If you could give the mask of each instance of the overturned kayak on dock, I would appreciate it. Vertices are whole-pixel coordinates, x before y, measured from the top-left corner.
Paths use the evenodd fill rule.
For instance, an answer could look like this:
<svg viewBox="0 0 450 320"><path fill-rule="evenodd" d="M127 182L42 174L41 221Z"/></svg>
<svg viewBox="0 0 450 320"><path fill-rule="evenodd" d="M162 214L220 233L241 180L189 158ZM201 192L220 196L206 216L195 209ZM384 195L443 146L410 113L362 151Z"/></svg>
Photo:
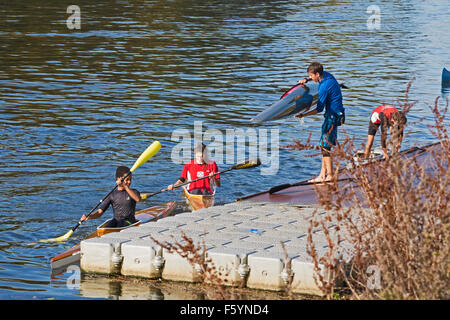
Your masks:
<svg viewBox="0 0 450 320"><path fill-rule="evenodd" d="M97 227L96 231L89 235L85 240L98 237L101 237L106 234L115 232L119 232L126 229L139 226L139 225L154 221L173 215L175 211L176 203L177 202L173 201L163 205L155 206L145 209L137 211L135 217L137 221L131 225L119 228L110 228L104 227L112 220L109 219ZM71 264L79 263L80 257L80 243L51 259L51 264L52 272L56 273L63 268Z"/></svg>

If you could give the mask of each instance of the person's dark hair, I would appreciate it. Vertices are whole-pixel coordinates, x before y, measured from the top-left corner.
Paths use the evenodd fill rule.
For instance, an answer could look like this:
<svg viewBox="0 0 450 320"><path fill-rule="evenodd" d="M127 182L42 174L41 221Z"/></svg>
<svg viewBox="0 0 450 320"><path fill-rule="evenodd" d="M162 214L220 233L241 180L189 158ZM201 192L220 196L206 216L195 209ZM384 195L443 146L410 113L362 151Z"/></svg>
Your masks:
<svg viewBox="0 0 450 320"><path fill-rule="evenodd" d="M116 173L116 179L119 178L123 177L126 174L131 170L128 167L124 166L119 166L118 168L117 166Z"/></svg>
<svg viewBox="0 0 450 320"><path fill-rule="evenodd" d="M316 62L312 62L307 69L308 74L310 72L315 74L318 73L321 77L323 74L323 67L320 63Z"/></svg>

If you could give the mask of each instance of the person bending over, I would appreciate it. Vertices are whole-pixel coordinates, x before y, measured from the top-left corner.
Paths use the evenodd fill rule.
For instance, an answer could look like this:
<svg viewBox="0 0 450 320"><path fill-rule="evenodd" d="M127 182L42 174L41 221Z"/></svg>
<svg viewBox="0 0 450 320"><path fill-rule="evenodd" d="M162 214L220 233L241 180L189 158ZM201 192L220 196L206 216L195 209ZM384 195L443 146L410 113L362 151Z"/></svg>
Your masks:
<svg viewBox="0 0 450 320"><path fill-rule="evenodd" d="M364 158L368 158L372 147L377 130L381 125L381 143L384 159L389 159L386 143L387 133L387 128L390 131L393 144L393 148L392 152L395 153L400 149L403 137L403 130L407 120L404 112L400 111L396 108L390 105L381 105L373 110L369 123L367 141L364 152Z"/></svg>

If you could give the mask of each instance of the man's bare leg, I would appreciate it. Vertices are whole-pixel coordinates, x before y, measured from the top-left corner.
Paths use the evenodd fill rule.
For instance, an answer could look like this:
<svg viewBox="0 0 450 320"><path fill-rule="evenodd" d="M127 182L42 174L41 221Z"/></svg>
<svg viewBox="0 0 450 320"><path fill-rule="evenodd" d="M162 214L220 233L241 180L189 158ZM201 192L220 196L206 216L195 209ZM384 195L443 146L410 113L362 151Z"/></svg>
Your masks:
<svg viewBox="0 0 450 320"><path fill-rule="evenodd" d="M325 176L323 181L331 181L333 178L333 168L332 164L331 157L330 155L326 156L323 156L323 165L325 168L326 175Z"/></svg>
<svg viewBox="0 0 450 320"><path fill-rule="evenodd" d="M322 162L320 174L315 178L308 180L308 182L316 183L320 183L326 181L331 181L332 177L332 164L330 155L328 150L324 150L323 152L322 150Z"/></svg>

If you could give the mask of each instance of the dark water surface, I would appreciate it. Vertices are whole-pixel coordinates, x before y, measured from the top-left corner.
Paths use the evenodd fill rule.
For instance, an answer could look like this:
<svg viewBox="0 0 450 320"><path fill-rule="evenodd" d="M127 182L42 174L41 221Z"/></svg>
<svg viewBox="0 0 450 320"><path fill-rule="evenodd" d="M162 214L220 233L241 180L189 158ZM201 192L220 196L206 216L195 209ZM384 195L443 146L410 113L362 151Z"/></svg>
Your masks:
<svg viewBox="0 0 450 320"><path fill-rule="evenodd" d="M305 70L311 61L318 61L350 88L343 91L347 117L345 129L359 143L364 142L371 110L381 103L397 103L411 78L417 77L411 88L410 99L417 102L408 118L408 136L403 146L423 145L436 141L426 126L433 123L429 107L441 93L441 69L450 66L450 34L447 29L450 16L448 1L378 1L381 17L380 29L368 30L368 1L77 1L0 1L0 189L3 199L0 204L0 299L60 299L132 297L161 298L161 294L150 291L142 295L111 294L100 280L83 279L81 289L72 289L67 285L68 273L51 278L49 259L88 235L100 220L87 222L65 243L38 243L39 240L64 234L114 186L114 172L117 165L132 165L141 152L156 139L164 146L157 155L135 172L133 185L141 191L153 192L176 181L183 167L174 161L172 150L181 140L172 139L173 131L185 129L194 136L194 121L202 121L202 130L222 133L224 142L226 130L254 128L260 136L267 129L279 130L279 145L287 145L295 138L306 139L311 129L314 144L318 142L322 116L307 118L302 128L294 118L255 126L249 122L250 118L278 99L282 92L306 74ZM228 203L242 195L267 189L273 185L297 181L317 174L320 168L320 157L305 157L308 152L280 150L277 175L263 175L259 169L229 173L223 176L216 203ZM74 4L81 8L81 30L67 28L67 7ZM180 198L180 191L159 195L138 205L138 209ZM218 163L222 170L237 162L237 155L226 163Z"/></svg>

